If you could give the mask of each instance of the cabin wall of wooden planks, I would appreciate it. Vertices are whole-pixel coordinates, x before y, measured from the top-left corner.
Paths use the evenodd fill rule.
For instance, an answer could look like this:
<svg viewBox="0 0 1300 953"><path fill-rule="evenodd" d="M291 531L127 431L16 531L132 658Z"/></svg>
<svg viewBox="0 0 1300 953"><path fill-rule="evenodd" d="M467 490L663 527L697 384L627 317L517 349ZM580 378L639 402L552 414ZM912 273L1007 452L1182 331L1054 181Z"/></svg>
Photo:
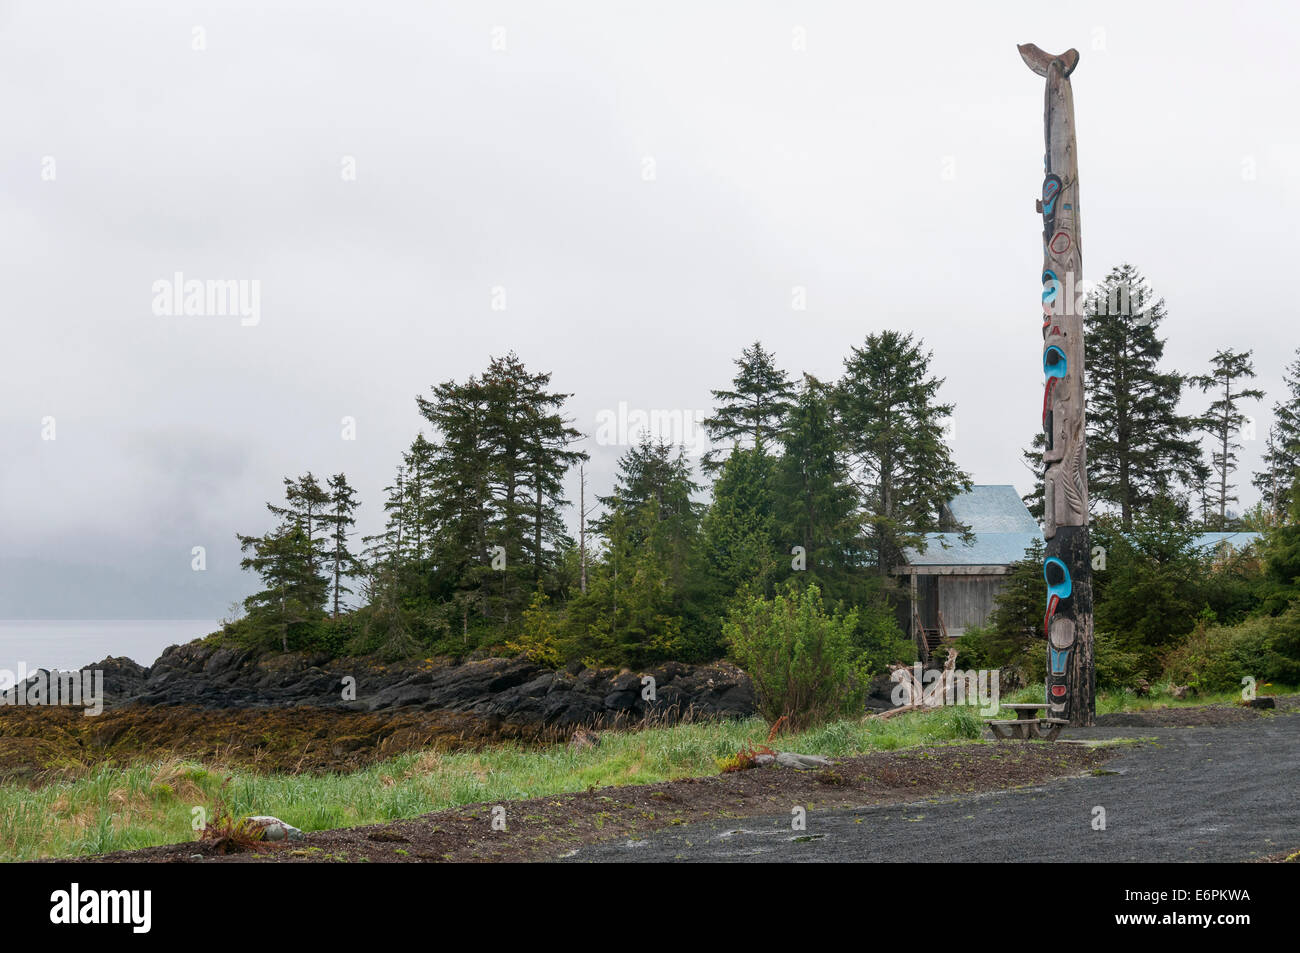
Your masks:
<svg viewBox="0 0 1300 953"><path fill-rule="evenodd" d="M976 573L967 572L960 574L926 574L917 576L917 610L925 627L938 627L938 614L941 613L949 636L959 636L966 629L985 624L994 607L995 596L1006 586L1006 573Z"/></svg>

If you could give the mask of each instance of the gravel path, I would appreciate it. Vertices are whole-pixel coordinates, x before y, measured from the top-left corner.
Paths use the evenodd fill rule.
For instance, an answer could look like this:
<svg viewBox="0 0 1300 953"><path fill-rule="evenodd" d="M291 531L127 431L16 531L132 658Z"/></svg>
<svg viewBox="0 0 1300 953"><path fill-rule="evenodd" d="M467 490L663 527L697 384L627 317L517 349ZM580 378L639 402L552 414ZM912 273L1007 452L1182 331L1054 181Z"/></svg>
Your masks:
<svg viewBox="0 0 1300 953"><path fill-rule="evenodd" d="M1154 739L1124 751L1095 774L1012 791L866 808L807 812L806 831L791 831L791 814L692 824L650 834L637 842L619 841L582 847L569 862L720 861L793 862L983 861L990 862L1045 861L1164 862L1245 861L1300 848L1300 715L1287 713L1219 725L1190 727L1136 726L1068 730L1062 737L1083 740L1121 737ZM1093 830L1094 807L1105 808L1106 830Z"/></svg>

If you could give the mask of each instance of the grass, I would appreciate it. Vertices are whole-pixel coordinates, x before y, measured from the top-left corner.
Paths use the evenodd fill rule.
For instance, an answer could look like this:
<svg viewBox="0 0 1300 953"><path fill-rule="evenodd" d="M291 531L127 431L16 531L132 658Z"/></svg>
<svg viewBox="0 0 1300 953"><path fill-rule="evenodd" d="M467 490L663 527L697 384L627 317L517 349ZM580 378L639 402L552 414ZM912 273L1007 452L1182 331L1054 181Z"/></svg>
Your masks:
<svg viewBox="0 0 1300 953"><path fill-rule="evenodd" d="M740 721L699 723L604 734L598 747L572 751L566 744L532 749L508 743L477 752L422 751L404 754L349 774L264 774L176 760L126 765L101 765L76 778L54 782L35 789L16 783L0 784L0 859L11 860L79 856L190 840L223 806L232 817L270 813L306 831L379 823L462 805L574 792L611 785L641 784L719 774L719 761L767 738L768 726L759 718ZM946 708L879 721L844 720L776 739L772 747L837 757L933 744L978 741L982 722L972 708Z"/></svg>
<svg viewBox="0 0 1300 953"><path fill-rule="evenodd" d="M1240 691L1233 691L1190 695L1182 700L1176 699L1169 693L1170 682L1163 682L1152 686L1149 695L1139 696L1128 690L1098 692L1096 700L1096 713L1100 715L1121 712L1141 711L1173 707L1195 707L1213 704L1236 705L1241 701ZM1044 700L1044 687L1040 684L1027 686L1001 697L1000 701L1005 704L1040 702ZM1284 695L1300 693L1300 687L1273 684L1257 686L1258 695Z"/></svg>

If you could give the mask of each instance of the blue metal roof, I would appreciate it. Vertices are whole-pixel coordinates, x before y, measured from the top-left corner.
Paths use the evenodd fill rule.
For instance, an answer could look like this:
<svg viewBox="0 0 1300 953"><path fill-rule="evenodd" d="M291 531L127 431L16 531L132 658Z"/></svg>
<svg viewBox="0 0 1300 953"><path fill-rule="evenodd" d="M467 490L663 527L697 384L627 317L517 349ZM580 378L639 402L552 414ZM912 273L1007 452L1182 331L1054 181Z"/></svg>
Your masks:
<svg viewBox="0 0 1300 953"><path fill-rule="evenodd" d="M921 553L914 549L905 550L905 556L907 564L918 566L975 565L979 566L1008 565L1024 558L1025 550L1037 540L1041 540L1041 534L1038 530L1028 533L977 533L973 543L968 545L962 542L961 535L954 533L940 533L926 534L926 551Z"/></svg>
<svg viewBox="0 0 1300 953"><path fill-rule="evenodd" d="M1031 516L1013 485L976 485L968 492L955 497L948 505L947 510L957 522L970 528L975 537L971 544L963 543L960 533L950 532L925 534L925 553L911 547L904 551L906 564L916 566L1005 566L1022 559L1027 548L1042 538L1040 524ZM1241 549L1260 540L1260 534L1255 532L1210 532L1194 536L1192 547L1208 551L1224 543L1235 549Z"/></svg>
<svg viewBox="0 0 1300 953"><path fill-rule="evenodd" d="M960 533L932 533L925 536L926 544L924 553L912 548L905 551L906 563L916 566L1005 566L1022 559L1027 548L1042 537L1041 527L1028 510L1014 487L1010 485L976 485L968 492L955 497L948 505L948 511L959 524L969 527L975 537L971 544L964 543Z"/></svg>
<svg viewBox="0 0 1300 953"><path fill-rule="evenodd" d="M1041 535L1041 529L1024 504L1013 485L978 485L950 501L948 509L959 524L969 526L974 533L1013 533Z"/></svg>
<svg viewBox="0 0 1300 953"><path fill-rule="evenodd" d="M1210 532L1200 534L1193 538L1192 546L1198 549L1210 549L1224 543L1235 549L1241 549L1259 540L1261 535L1256 532Z"/></svg>

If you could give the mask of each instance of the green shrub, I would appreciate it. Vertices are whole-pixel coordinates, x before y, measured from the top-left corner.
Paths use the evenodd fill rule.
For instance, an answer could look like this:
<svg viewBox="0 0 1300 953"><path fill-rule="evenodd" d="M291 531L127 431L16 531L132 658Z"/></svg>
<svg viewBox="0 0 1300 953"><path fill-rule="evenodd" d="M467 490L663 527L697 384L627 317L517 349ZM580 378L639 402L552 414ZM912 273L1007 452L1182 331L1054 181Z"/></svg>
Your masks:
<svg viewBox="0 0 1300 953"><path fill-rule="evenodd" d="M1044 641L1031 639L1018 630L988 626L971 626L956 641L959 664L964 669L983 669L998 670L1011 675L1013 685L1028 685L1042 682L1046 675L1047 655Z"/></svg>
<svg viewBox="0 0 1300 953"><path fill-rule="evenodd" d="M1097 688L1102 689L1124 689L1133 688L1142 674L1144 666L1142 657L1139 653L1126 650L1118 640L1109 632L1095 632L1094 641L1094 657Z"/></svg>
<svg viewBox="0 0 1300 953"><path fill-rule="evenodd" d="M524 610L522 629L518 637L505 643L506 649L539 664L556 668L560 667L566 659L563 641L563 620L548 607L549 599L540 586L535 591L529 607Z"/></svg>
<svg viewBox="0 0 1300 953"><path fill-rule="evenodd" d="M784 715L795 729L825 722L837 716L862 711L865 689L865 670L852 642L857 624L856 613L826 615L820 590L815 584L799 591L790 586L770 599L745 594L731 611L723 631L734 660L750 675L755 687L760 712L771 724Z"/></svg>
<svg viewBox="0 0 1300 953"><path fill-rule="evenodd" d="M1124 530L1117 519L1103 516L1094 521L1091 530L1093 544L1102 548L1106 555L1106 569L1092 574L1096 630L1112 633L1118 648L1140 657L1139 675L1155 680L1159 675L1162 658L1169 650L1182 643L1207 605L1212 576L1206 558L1192 545L1197 531L1168 500L1157 500L1135 515L1131 529Z"/></svg>
<svg viewBox="0 0 1300 953"><path fill-rule="evenodd" d="M1279 617L1262 616L1249 619L1235 627L1200 623L1184 643L1169 655L1164 676L1179 684L1187 684L1205 692L1230 691L1240 688L1244 677L1252 677L1260 684L1267 682L1293 683L1300 680L1300 607L1294 605Z"/></svg>
<svg viewBox="0 0 1300 953"><path fill-rule="evenodd" d="M887 603L877 599L856 606L857 620L853 635L853 645L864 668L870 674L886 671L891 663L910 664L917 659L916 646L900 628L893 610Z"/></svg>

